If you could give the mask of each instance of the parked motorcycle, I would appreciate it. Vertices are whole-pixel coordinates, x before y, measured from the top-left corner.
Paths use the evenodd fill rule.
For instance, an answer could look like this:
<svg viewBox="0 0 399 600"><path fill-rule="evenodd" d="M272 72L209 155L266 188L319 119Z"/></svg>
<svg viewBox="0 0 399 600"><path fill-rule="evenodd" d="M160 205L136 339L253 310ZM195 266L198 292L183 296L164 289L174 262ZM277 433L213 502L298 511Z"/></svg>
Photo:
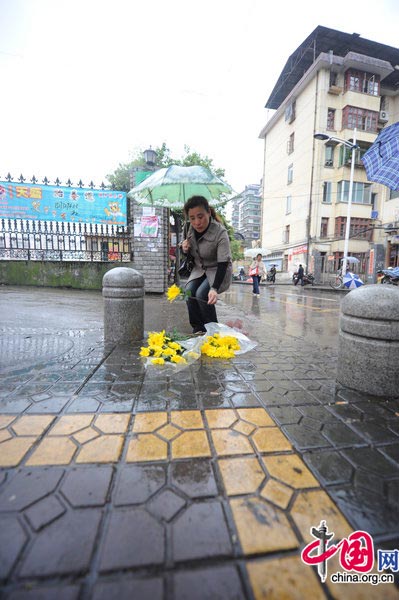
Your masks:
<svg viewBox="0 0 399 600"><path fill-rule="evenodd" d="M399 267L395 267L397 268L380 269L376 272L381 276L380 284L388 284L399 285Z"/></svg>
<svg viewBox="0 0 399 600"><path fill-rule="evenodd" d="M304 285L309 284L314 285L314 281L315 279L311 272L303 275L303 281ZM292 277L293 284L295 284L298 278L297 276L297 272L294 272L293 276Z"/></svg>

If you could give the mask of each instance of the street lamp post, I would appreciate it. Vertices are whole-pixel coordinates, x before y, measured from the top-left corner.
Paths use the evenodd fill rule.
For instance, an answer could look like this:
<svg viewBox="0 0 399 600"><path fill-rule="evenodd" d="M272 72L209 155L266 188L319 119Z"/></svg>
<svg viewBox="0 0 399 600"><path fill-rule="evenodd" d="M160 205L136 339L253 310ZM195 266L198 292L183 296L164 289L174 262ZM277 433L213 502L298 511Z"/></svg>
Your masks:
<svg viewBox="0 0 399 600"><path fill-rule="evenodd" d="M357 130L355 127L353 134L353 142L349 142L349 141L322 133L315 133L313 138L320 140L331 141L343 144L351 149L351 162L349 186L346 226L345 232L344 255L342 265L342 276L345 276L347 269L347 263L350 229L351 210L352 204L355 157L355 150L359 147L356 141Z"/></svg>
<svg viewBox="0 0 399 600"><path fill-rule="evenodd" d="M157 156L157 152L150 147L143 152L144 157L147 167L150 167L151 170L155 170L155 165Z"/></svg>

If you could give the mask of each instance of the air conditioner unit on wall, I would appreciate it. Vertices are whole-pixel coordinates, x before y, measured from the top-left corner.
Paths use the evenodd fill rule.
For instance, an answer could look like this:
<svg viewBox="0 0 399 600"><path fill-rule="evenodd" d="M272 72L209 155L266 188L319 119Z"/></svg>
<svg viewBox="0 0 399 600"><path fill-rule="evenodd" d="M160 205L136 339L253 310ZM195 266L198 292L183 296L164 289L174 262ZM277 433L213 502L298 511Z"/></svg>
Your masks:
<svg viewBox="0 0 399 600"><path fill-rule="evenodd" d="M389 118L388 112L386 111L380 111L379 116L379 121L384 123L388 122Z"/></svg>

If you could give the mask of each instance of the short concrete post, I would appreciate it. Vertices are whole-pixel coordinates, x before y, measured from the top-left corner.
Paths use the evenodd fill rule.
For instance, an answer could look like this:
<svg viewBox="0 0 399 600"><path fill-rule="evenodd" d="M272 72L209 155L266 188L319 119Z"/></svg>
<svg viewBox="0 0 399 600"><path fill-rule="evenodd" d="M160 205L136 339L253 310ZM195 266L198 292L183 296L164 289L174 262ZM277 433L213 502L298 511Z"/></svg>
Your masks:
<svg viewBox="0 0 399 600"><path fill-rule="evenodd" d="M104 338L105 342L112 342L129 343L133 341L142 340L144 335L144 279L141 273L133 269L124 267L116 267L107 272L103 278L103 286L102 293L104 300Z"/></svg>
<svg viewBox="0 0 399 600"><path fill-rule="evenodd" d="M371 395L389 397L399 396L399 289L391 285L367 285L352 291L343 299L341 306L337 381L346 387Z"/></svg>

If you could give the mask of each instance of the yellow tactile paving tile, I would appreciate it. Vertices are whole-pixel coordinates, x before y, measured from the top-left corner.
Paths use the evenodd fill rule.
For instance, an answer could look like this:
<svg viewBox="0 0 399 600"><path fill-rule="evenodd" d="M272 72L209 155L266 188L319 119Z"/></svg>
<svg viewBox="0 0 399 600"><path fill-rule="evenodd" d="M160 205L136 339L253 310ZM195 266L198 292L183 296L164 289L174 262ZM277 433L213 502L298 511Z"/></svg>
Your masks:
<svg viewBox="0 0 399 600"><path fill-rule="evenodd" d="M294 488L303 488L320 487L318 482L298 455L294 454L287 454L285 455L262 457L262 460L267 469L271 477L277 479Z"/></svg>
<svg viewBox="0 0 399 600"><path fill-rule="evenodd" d="M263 408L242 408L236 410L242 420L249 422L260 427L270 427L276 425L272 418L271 418Z"/></svg>
<svg viewBox="0 0 399 600"><path fill-rule="evenodd" d="M127 431L130 419L130 414L99 414L95 419L93 425L103 433L106 434L122 434Z"/></svg>
<svg viewBox="0 0 399 600"><path fill-rule="evenodd" d="M249 423L240 420L232 426L232 429L238 432L248 436L255 430L255 426Z"/></svg>
<svg viewBox="0 0 399 600"><path fill-rule="evenodd" d="M219 456L224 456L238 454L253 454L254 452L252 447L246 436L243 435L236 431L228 429L217 429L211 431L211 435L216 452Z"/></svg>
<svg viewBox="0 0 399 600"><path fill-rule="evenodd" d="M66 436L77 432L88 427L92 423L94 416L93 414L81 414L77 415L68 415L60 417L59 421L55 423L47 435L54 436Z"/></svg>
<svg viewBox="0 0 399 600"><path fill-rule="evenodd" d="M12 438L12 434L6 429L1 429L0 432L0 443Z"/></svg>
<svg viewBox="0 0 399 600"><path fill-rule="evenodd" d="M167 424L157 431L157 434L168 441L171 440L176 437L182 433L181 429L178 428L171 424Z"/></svg>
<svg viewBox="0 0 399 600"><path fill-rule="evenodd" d="M23 459L35 442L37 438L35 437L17 437L15 438L9 439L1 443L0 450L0 467L16 467Z"/></svg>
<svg viewBox="0 0 399 600"><path fill-rule="evenodd" d="M88 427L76 433L74 433L72 437L81 444L82 444L98 437L101 435L98 431L95 431L92 427Z"/></svg>
<svg viewBox="0 0 399 600"><path fill-rule="evenodd" d="M65 465L70 463L77 449L77 445L73 441L66 437L48 437L43 439L26 462L27 466L52 465Z"/></svg>
<svg viewBox="0 0 399 600"><path fill-rule="evenodd" d="M1 415L0 416L0 429L6 428L9 424L11 424L16 418L15 416Z"/></svg>
<svg viewBox="0 0 399 600"><path fill-rule="evenodd" d="M283 483L279 481L273 479L269 479L263 488L260 493L262 497L283 509L286 509L291 499L293 494L293 490Z"/></svg>
<svg viewBox="0 0 399 600"><path fill-rule="evenodd" d="M150 433L154 431L167 423L167 412L153 412L151 413L142 413L138 414L134 417L133 432L136 433Z"/></svg>
<svg viewBox="0 0 399 600"><path fill-rule="evenodd" d="M326 596L320 585L318 578L310 567L303 564L299 556L289 556L280 558L255 560L246 563L246 566L255 600L325 600Z"/></svg>
<svg viewBox="0 0 399 600"><path fill-rule="evenodd" d="M55 416L45 415L24 415L17 420L12 426L13 431L19 436L27 436L36 435L38 436L42 434L56 418Z"/></svg>
<svg viewBox="0 0 399 600"><path fill-rule="evenodd" d="M327 493L320 489L300 492L295 500L291 509L291 515L302 535L305 540L309 539L310 531L311 527L318 526L321 519L320 516L328 523L329 530L334 532L336 537L340 539L347 536L351 533L352 529L349 524L327 494Z"/></svg>
<svg viewBox="0 0 399 600"><path fill-rule="evenodd" d="M195 430L191 431L187 431L183 433L177 438L171 442L171 449L172 459L185 458L211 457L211 452L208 441L207 436L205 431L198 431Z"/></svg>
<svg viewBox="0 0 399 600"><path fill-rule="evenodd" d="M222 476L224 487L228 495L234 495L251 494L255 493L266 477L258 460L256 457L248 457L246 458L234 458L220 459L218 463Z"/></svg>
<svg viewBox="0 0 399 600"><path fill-rule="evenodd" d="M292 450L292 445L282 432L276 427L261 427L254 432L251 437L258 451L262 453L281 451L288 451Z"/></svg>
<svg viewBox="0 0 399 600"><path fill-rule="evenodd" d="M208 424L211 429L218 428L228 428L234 423L238 420L238 416L233 409L213 409L211 410L205 410L205 413Z"/></svg>
<svg viewBox="0 0 399 600"><path fill-rule="evenodd" d="M298 548L299 543L294 532L291 527L287 518L283 511L265 501L254 496L231 499L230 504L242 549L245 555L257 554Z"/></svg>
<svg viewBox="0 0 399 600"><path fill-rule="evenodd" d="M166 460L168 456L168 446L167 442L152 434L139 434L137 437L129 442L126 458L126 462L141 462L162 460Z"/></svg>
<svg viewBox="0 0 399 600"><path fill-rule="evenodd" d="M204 427L202 417L200 411L196 410L187 410L183 411L171 411L171 423L183 429L200 429Z"/></svg>
<svg viewBox="0 0 399 600"><path fill-rule="evenodd" d="M122 435L103 435L83 445L76 458L76 463L112 463L118 461L122 451L124 439Z"/></svg>

